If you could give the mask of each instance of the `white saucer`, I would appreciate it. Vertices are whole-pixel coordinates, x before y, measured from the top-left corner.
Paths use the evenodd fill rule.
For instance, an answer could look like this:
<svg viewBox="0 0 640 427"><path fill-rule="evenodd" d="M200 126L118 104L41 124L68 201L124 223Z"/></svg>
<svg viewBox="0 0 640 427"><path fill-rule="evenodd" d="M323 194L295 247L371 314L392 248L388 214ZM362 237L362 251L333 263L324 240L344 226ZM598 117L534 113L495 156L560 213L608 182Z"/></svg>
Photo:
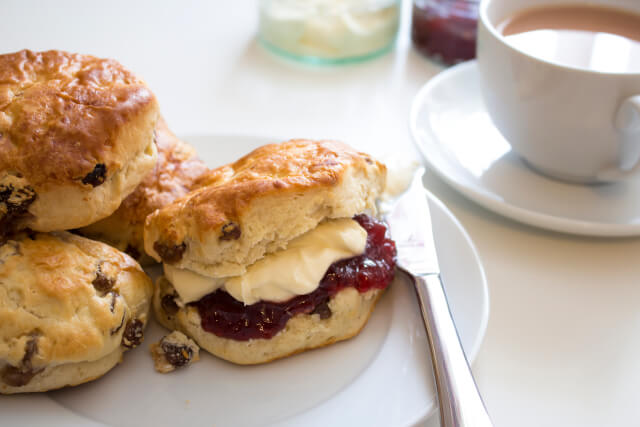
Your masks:
<svg viewBox="0 0 640 427"><path fill-rule="evenodd" d="M410 117L410 127L413 138L432 169L449 184L468 198L497 213L521 222L546 229L574 234L598 236L627 236L640 235L640 176L636 175L623 182L591 186L570 184L548 178L533 171L515 154L489 118L481 96L476 61L470 61L443 71L424 85L413 100Z"/></svg>
<svg viewBox="0 0 640 427"><path fill-rule="evenodd" d="M353 339L268 364L255 366L235 366L201 351L201 360L189 368L164 375L154 372L148 344L158 340L165 330L153 322L146 332L144 344L125 354L123 363L99 380L80 386L47 393L0 397L1 425L60 426L250 426L263 425L294 426L361 425L386 427L412 425L435 411L435 399L428 345L412 287L398 277L383 297L362 332ZM486 331L489 309L488 291L484 273L475 249L464 229L446 207L431 195L427 195L430 202L439 257L446 291L459 334L469 360L474 360ZM211 167L228 162L269 141L265 137L205 135L186 139L194 145L202 159Z"/></svg>

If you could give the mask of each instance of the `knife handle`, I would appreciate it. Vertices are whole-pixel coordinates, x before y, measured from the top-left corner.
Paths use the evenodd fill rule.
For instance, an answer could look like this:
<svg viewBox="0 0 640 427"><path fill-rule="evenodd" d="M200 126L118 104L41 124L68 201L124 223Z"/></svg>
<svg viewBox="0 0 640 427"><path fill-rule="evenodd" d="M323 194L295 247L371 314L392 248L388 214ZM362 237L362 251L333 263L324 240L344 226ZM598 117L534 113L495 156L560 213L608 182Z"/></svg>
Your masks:
<svg viewBox="0 0 640 427"><path fill-rule="evenodd" d="M440 411L440 421L441 427L488 427L493 425L484 405L460 342L458 334L450 312L443 286L439 274L416 276L409 274L414 283L430 347Z"/></svg>

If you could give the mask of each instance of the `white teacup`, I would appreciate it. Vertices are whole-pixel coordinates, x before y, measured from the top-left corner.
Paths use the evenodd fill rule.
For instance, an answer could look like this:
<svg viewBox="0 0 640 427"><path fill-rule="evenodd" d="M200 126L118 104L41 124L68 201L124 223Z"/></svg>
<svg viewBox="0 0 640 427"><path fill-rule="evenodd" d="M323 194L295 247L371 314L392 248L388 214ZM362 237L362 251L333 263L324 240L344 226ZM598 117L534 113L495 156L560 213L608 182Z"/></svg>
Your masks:
<svg viewBox="0 0 640 427"><path fill-rule="evenodd" d="M483 94L489 114L497 127L515 151L534 168L549 176L574 182L587 183L617 181L640 169L640 72L602 72L559 64L537 58L509 44L497 28L505 19L527 8L558 4L585 4L584 0L481 0L479 16L477 55ZM589 4L606 5L640 13L640 0L591 0Z"/></svg>

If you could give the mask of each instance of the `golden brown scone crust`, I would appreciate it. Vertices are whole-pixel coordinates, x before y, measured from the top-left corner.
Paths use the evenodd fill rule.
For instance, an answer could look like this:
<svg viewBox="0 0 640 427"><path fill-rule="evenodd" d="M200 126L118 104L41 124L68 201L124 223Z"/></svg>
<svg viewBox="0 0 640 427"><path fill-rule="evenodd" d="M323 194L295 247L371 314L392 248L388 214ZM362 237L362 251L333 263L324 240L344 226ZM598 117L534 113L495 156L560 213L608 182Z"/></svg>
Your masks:
<svg viewBox="0 0 640 427"><path fill-rule="evenodd" d="M368 155L357 151L343 143L331 141L291 140L283 143L262 146L235 162L207 172L197 180L191 193L149 216L145 228L145 248L148 254L159 260L211 276L220 277L243 274L245 267L268 253L286 247L287 241L317 226L319 222L331 218L349 217L368 210L375 210L375 200L383 190L387 169Z"/></svg>
<svg viewBox="0 0 640 427"><path fill-rule="evenodd" d="M0 55L0 175L17 176L36 193L36 205L45 194L54 191L76 191L89 194L107 183L144 152L151 150L150 143L158 112L157 100L144 83L114 60L58 51L35 52L24 50L16 53ZM94 207L94 221L110 214L124 197L129 194L142 178L136 173L130 179L137 181L129 185L117 185L118 189L127 194L107 194L106 197L120 197L115 206L106 202L108 213ZM83 226L89 224L71 224L35 218L25 225L42 231ZM141 166L143 175L151 171L156 154L148 152L152 159ZM79 217L79 222L87 220Z"/></svg>
<svg viewBox="0 0 640 427"><path fill-rule="evenodd" d="M119 358L119 354L132 344L129 339L136 326L143 328L146 323L153 289L150 279L132 258L107 245L64 232L51 233L19 234L0 247L0 393L44 390L32 388L41 382L49 388L57 388L71 383L64 381L83 382L82 375L71 378L59 378L60 384L46 379L51 376L56 377L60 370L71 372L69 365L91 362L104 365L102 369L110 369ZM16 370L36 372L32 380L18 387L12 379Z"/></svg>
<svg viewBox="0 0 640 427"><path fill-rule="evenodd" d="M198 158L193 147L177 138L168 127L164 119L160 118L156 126L156 142L158 153L158 160L154 168L135 189L122 203L120 207L110 216L94 224L78 230L84 236L105 242L131 255L144 265L151 264L155 261L144 253L143 228L146 217L157 209L162 208L188 193L197 177L204 173L207 169L203 162Z"/></svg>
<svg viewBox="0 0 640 427"><path fill-rule="evenodd" d="M161 300L163 296L175 292L165 276L159 278L154 296L153 306L156 319L166 328L178 330L190 337L203 349L220 358L239 365L261 364L352 338L360 332L368 320L384 290L374 289L360 294L355 288L349 287L341 290L329 300L328 306L331 311L331 317L322 320L318 314L299 314L289 319L284 329L270 339L255 339L241 341L220 337L201 328L201 320L197 308L190 305L182 307L176 314L169 314L162 307Z"/></svg>
<svg viewBox="0 0 640 427"><path fill-rule="evenodd" d="M98 162L105 164L108 171L117 169L122 161L122 154L134 148L119 146L115 138L118 128L156 102L153 95L144 83L114 60L58 51L36 52L24 50L12 54L0 55L0 168L18 171L33 185L64 183L74 183L80 185L80 180L92 171Z"/></svg>

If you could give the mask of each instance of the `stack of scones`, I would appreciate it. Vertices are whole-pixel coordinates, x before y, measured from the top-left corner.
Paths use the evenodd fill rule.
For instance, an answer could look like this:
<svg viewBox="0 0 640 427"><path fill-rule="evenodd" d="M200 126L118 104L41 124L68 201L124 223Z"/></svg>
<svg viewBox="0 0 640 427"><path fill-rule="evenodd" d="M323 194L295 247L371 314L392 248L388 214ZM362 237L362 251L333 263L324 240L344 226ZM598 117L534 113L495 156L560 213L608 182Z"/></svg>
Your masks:
<svg viewBox="0 0 640 427"><path fill-rule="evenodd" d="M157 371L165 373L198 360L199 345L217 357L238 364L259 364L352 338L365 326L377 302L394 277L396 250L385 224L376 218L376 200L382 195L386 181L386 167L368 155L339 142L298 139L260 147L232 163L209 170L197 157L194 149L174 136L159 114L158 102L145 83L114 60L57 51L36 53L27 50L0 56L0 394L39 392L80 384L100 377L122 361L124 352L141 344L152 304L159 323L174 331L150 347ZM164 271L155 288L141 266L162 263Z"/></svg>
<svg viewBox="0 0 640 427"><path fill-rule="evenodd" d="M143 249L142 228L148 214L188 192L191 184L205 169L192 148L175 137L160 117L157 100L145 83L116 61L58 51L34 52L26 50L0 56L0 393L39 392L83 383L100 377L122 361L123 353L142 343L154 286L138 263L148 261Z"/></svg>

